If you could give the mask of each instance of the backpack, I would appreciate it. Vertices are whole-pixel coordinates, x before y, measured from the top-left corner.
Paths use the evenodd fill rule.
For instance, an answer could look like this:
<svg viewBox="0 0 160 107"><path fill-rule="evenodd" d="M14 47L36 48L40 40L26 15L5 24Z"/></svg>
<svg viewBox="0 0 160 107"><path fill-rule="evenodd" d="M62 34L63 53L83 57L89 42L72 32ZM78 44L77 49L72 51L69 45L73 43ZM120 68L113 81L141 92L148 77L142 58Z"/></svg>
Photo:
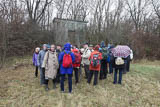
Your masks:
<svg viewBox="0 0 160 107"><path fill-rule="evenodd" d="M123 65L124 64L124 60L120 57L118 57L117 59L116 57L115 64L118 65Z"/></svg>
<svg viewBox="0 0 160 107"><path fill-rule="evenodd" d="M74 53L75 57L75 61L74 64L80 64L81 62L81 54L77 53Z"/></svg>
<svg viewBox="0 0 160 107"><path fill-rule="evenodd" d="M101 53L102 51L102 60L106 60L108 56L108 53L107 48L102 48Z"/></svg>
<svg viewBox="0 0 160 107"><path fill-rule="evenodd" d="M72 53L70 52L67 54L64 50L64 53L62 65L64 68L70 68L72 65L72 58L70 54Z"/></svg>
<svg viewBox="0 0 160 107"><path fill-rule="evenodd" d="M93 57L92 57L90 62L92 67L96 67L95 68L99 66L100 65L99 54L94 54Z"/></svg>

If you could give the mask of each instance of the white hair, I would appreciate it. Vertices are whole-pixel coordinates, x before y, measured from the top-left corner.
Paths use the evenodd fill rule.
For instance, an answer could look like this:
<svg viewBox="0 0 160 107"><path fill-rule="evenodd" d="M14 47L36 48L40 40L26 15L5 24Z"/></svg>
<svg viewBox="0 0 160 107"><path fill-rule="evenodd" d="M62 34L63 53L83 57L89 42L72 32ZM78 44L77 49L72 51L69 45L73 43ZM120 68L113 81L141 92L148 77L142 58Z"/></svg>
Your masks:
<svg viewBox="0 0 160 107"><path fill-rule="evenodd" d="M40 48L38 47L37 46L36 50L40 51Z"/></svg>

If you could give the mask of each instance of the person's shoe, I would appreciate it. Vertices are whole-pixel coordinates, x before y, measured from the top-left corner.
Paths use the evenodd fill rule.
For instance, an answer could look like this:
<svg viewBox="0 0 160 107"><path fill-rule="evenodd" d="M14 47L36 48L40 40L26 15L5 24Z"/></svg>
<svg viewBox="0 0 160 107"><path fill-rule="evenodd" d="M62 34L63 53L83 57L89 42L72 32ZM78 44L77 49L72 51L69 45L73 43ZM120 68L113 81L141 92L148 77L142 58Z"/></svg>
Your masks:
<svg viewBox="0 0 160 107"><path fill-rule="evenodd" d="M45 88L46 91L49 91L48 85L46 85Z"/></svg>
<svg viewBox="0 0 160 107"><path fill-rule="evenodd" d="M46 85L42 83L39 85L43 86Z"/></svg>
<svg viewBox="0 0 160 107"><path fill-rule="evenodd" d="M123 72L123 74L126 74L126 72Z"/></svg>
<svg viewBox="0 0 160 107"><path fill-rule="evenodd" d="M117 83L121 85L123 83L119 82Z"/></svg>
<svg viewBox="0 0 160 107"><path fill-rule="evenodd" d="M97 86L97 84L93 84L93 86Z"/></svg>
<svg viewBox="0 0 160 107"><path fill-rule="evenodd" d="M79 83L76 81L75 84L76 85Z"/></svg>
<svg viewBox="0 0 160 107"><path fill-rule="evenodd" d="M117 82L113 82L113 84L117 84Z"/></svg>
<svg viewBox="0 0 160 107"><path fill-rule="evenodd" d="M105 79L107 79L107 77L102 78Z"/></svg>
<svg viewBox="0 0 160 107"><path fill-rule="evenodd" d="M87 81L88 84L92 83L88 81Z"/></svg>
<svg viewBox="0 0 160 107"><path fill-rule="evenodd" d="M53 89L56 89L57 88L55 84L53 85Z"/></svg>
<svg viewBox="0 0 160 107"><path fill-rule="evenodd" d="M103 78L99 78L99 80L103 80Z"/></svg>
<svg viewBox="0 0 160 107"><path fill-rule="evenodd" d="M65 93L65 91L61 91L61 93Z"/></svg>

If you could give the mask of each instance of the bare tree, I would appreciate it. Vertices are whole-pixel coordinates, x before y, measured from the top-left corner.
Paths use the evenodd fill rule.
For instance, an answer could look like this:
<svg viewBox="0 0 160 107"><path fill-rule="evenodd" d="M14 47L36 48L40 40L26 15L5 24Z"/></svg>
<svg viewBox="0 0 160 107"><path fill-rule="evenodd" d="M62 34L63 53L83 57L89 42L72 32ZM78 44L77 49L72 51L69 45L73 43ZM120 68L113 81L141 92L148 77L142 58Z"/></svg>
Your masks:
<svg viewBox="0 0 160 107"><path fill-rule="evenodd" d="M57 16L58 18L62 18L64 14L64 9L65 11L66 4L68 0L55 0L54 3L55 1L55 5L58 12L57 11ZM72 1L71 0L71 2L72 2Z"/></svg>
<svg viewBox="0 0 160 107"><path fill-rule="evenodd" d="M158 0L150 0L152 1L152 5L156 14L158 18L158 27L157 25L159 37L160 37L160 1Z"/></svg>
<svg viewBox="0 0 160 107"><path fill-rule="evenodd" d="M159 19L160 21L160 4L159 0L151 0L152 2L153 7L155 12Z"/></svg>
<svg viewBox="0 0 160 107"><path fill-rule="evenodd" d="M53 0L25 0L26 5L27 3L27 8L30 20L36 23L39 23L42 19L44 15L48 5L52 3Z"/></svg>
<svg viewBox="0 0 160 107"><path fill-rule="evenodd" d="M0 41L1 43L0 48L2 51L0 53L0 58L1 64L0 62L0 66L1 68L5 60L8 53L9 45L9 40L12 36L14 39L13 33L16 33L16 31L21 29L20 25L24 20L24 13L22 9L22 5L18 5L17 0L10 0L6 1L2 1L0 4L0 26L1 24L0 29L0 37L1 37Z"/></svg>
<svg viewBox="0 0 160 107"><path fill-rule="evenodd" d="M142 17L145 11L145 8L148 6L149 2L148 0L143 0L131 1L131 2L128 0L126 0L126 3L128 7L127 10L128 10L135 25L135 27L136 31L140 30L142 21Z"/></svg>

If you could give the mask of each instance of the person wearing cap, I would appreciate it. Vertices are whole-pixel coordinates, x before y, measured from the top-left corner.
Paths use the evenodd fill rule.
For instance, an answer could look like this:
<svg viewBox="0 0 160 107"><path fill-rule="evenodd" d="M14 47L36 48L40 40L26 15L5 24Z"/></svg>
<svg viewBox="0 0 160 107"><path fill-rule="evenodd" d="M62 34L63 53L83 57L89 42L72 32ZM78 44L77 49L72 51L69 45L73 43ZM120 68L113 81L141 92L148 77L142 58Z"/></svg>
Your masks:
<svg viewBox="0 0 160 107"><path fill-rule="evenodd" d="M92 53L94 50L93 49L93 45L91 44L89 45L89 49Z"/></svg>
<svg viewBox="0 0 160 107"><path fill-rule="evenodd" d="M97 85L98 78L98 74L100 71L101 67L101 63L100 62L102 59L102 53L99 52L99 48L101 48L97 45L96 45L93 52L92 51L90 58L89 56L90 63L91 61L89 68L90 71L88 79L88 81L89 85L92 79L94 73L94 81L93 85Z"/></svg>
<svg viewBox="0 0 160 107"><path fill-rule="evenodd" d="M38 65L37 60L40 49L38 46L35 50L34 54L33 55L32 62L33 60L33 65L34 65L36 69L35 70L35 77L39 76L38 75Z"/></svg>
<svg viewBox="0 0 160 107"><path fill-rule="evenodd" d="M85 45L84 43L84 51L82 55L82 65L84 66L85 74L85 78L88 79L89 72L89 68L90 62L88 58L90 57L91 53L91 52L88 47L88 46L87 42Z"/></svg>
<svg viewBox="0 0 160 107"><path fill-rule="evenodd" d="M41 85L45 85L45 71L46 70L42 69L42 65L44 58L45 54L47 51L47 44L43 44L43 50L40 51L38 55L37 62L38 66L40 70L40 83Z"/></svg>

